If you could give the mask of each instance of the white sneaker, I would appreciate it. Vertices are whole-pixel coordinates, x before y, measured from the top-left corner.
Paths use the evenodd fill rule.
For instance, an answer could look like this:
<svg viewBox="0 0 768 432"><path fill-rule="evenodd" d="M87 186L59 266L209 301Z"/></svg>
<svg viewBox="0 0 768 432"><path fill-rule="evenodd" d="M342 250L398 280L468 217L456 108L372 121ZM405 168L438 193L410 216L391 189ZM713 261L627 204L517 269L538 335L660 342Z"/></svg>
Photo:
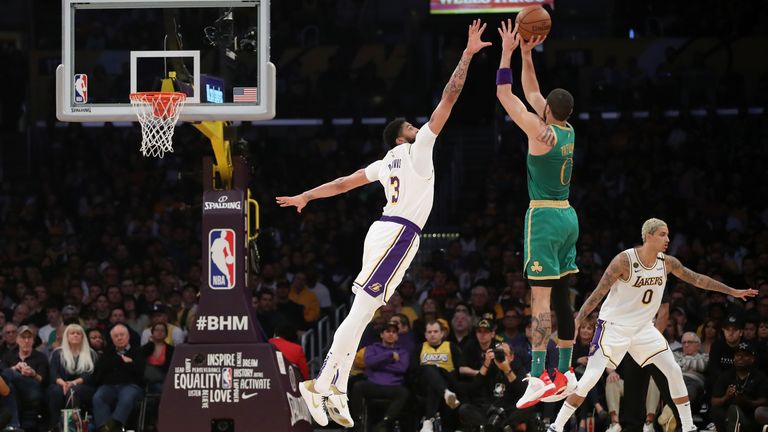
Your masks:
<svg viewBox="0 0 768 432"><path fill-rule="evenodd" d="M430 418L428 419L424 419L420 432L434 432L434 427L433 423L434 419Z"/></svg>
<svg viewBox="0 0 768 432"><path fill-rule="evenodd" d="M315 391L314 385L315 381L313 380L300 382L299 389L300 393L307 406L312 417L319 426L326 426L329 421L325 409L325 396Z"/></svg>
<svg viewBox="0 0 768 432"><path fill-rule="evenodd" d="M326 406L328 417L341 426L348 428L352 428L354 425L354 421L349 411L348 397L346 393L342 393L332 385L333 393L326 398Z"/></svg>
<svg viewBox="0 0 768 432"><path fill-rule="evenodd" d="M452 409L456 409L460 404L460 402L457 398L456 394L450 390L446 389L444 393L444 399L448 407Z"/></svg>
<svg viewBox="0 0 768 432"><path fill-rule="evenodd" d="M523 380L528 381L528 385L524 394L516 403L516 407L520 409L526 408L537 404L548 391L555 389L555 384L551 382L551 381L545 370L542 374L541 378L529 376Z"/></svg>
<svg viewBox="0 0 768 432"><path fill-rule="evenodd" d="M607 428L605 432L621 432L622 429L619 423L611 423L611 425Z"/></svg>
<svg viewBox="0 0 768 432"><path fill-rule="evenodd" d="M643 432L654 432L655 430L653 424L653 423L646 422L643 426Z"/></svg>

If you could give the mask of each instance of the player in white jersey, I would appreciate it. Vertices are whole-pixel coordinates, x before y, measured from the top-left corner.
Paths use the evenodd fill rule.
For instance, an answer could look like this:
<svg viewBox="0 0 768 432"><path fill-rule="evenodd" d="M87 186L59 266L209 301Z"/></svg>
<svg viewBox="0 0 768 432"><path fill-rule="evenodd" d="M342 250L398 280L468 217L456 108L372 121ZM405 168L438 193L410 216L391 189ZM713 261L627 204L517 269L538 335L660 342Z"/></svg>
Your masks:
<svg viewBox="0 0 768 432"><path fill-rule="evenodd" d="M387 125L384 131L384 141L393 147L384 158L348 176L337 179L296 196L275 198L280 207L295 206L299 213L310 200L337 195L378 180L384 187L387 201L381 218L372 224L365 239L362 270L355 279L353 290L356 294L349 314L336 331L333 341L317 379L300 383L300 390L312 416L319 425L326 426L329 417L342 426L351 427L355 424L349 412L346 393L348 377L363 331L377 309L387 301L401 281L419 246L419 236L431 210L434 193L434 173L432 154L435 140L445 124L465 82L468 67L474 54L492 43L482 41L481 36L487 26L475 19L468 29L468 41L461 58L443 92L442 97L427 123L420 130L403 119L397 119Z"/></svg>
<svg viewBox="0 0 768 432"><path fill-rule="evenodd" d="M575 392L566 399L554 423L550 425L548 432L562 432L564 426L602 375L607 365L616 368L627 353L642 367L654 363L668 378L671 396L679 411L683 432L695 431L688 397L682 374L664 337L654 326L652 321L660 305L668 273L672 273L683 281L702 289L721 292L742 299L755 296L758 292L753 289L738 290L725 285L707 276L699 274L685 267L678 259L664 254L669 243L667 224L659 219L649 219L642 226L643 245L620 253L611 261L596 288L582 306L576 318L576 329L586 319L607 293L608 297L601 307L598 322L591 345L587 367L578 384Z"/></svg>

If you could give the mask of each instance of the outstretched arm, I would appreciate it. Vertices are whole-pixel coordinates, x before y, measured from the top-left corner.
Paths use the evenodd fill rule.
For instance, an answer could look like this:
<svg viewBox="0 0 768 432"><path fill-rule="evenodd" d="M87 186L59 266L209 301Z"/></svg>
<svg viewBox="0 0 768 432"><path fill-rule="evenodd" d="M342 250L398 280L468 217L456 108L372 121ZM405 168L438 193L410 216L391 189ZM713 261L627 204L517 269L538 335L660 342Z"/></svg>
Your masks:
<svg viewBox="0 0 768 432"><path fill-rule="evenodd" d="M578 332L579 325L587 318L607 294L612 286L619 278L626 279L629 273L629 260L626 254L623 252L615 256L603 274L595 290L590 295L584 303L579 311L575 320L577 325L575 330Z"/></svg>
<svg viewBox="0 0 768 432"><path fill-rule="evenodd" d="M457 66L450 78L443 91L442 97L438 105L432 114L429 121L429 128L435 135L439 135L450 115L451 111L459 96L463 88L467 75L467 71L473 55L485 47L492 45L492 43L482 41L481 38L487 24L482 23L478 18L469 26L467 45Z"/></svg>
<svg viewBox="0 0 768 432"><path fill-rule="evenodd" d="M289 197L287 196L276 197L276 202L282 207L295 206L299 214L309 201L316 199L329 197L341 194L353 189L372 182L367 177L365 173L365 169L360 169L350 175L338 178L314 188L301 194Z"/></svg>
<svg viewBox="0 0 768 432"><path fill-rule="evenodd" d="M700 274L691 270L686 267L675 257L667 255L665 261L669 271L683 281L702 289L720 292L744 300L748 297L753 297L757 295L758 291L753 289L745 289L741 290L732 288L708 276Z"/></svg>
<svg viewBox="0 0 768 432"><path fill-rule="evenodd" d="M544 118L544 112L546 104L546 99L542 96L537 79L532 58L532 49L536 46L544 42L547 36L533 36L530 41L521 40L520 44L520 48L522 59L522 85L526 99L533 109L540 117Z"/></svg>
<svg viewBox="0 0 768 432"><path fill-rule="evenodd" d="M500 82L497 76L497 97L510 117L526 134L529 140L529 145L545 146L545 149L536 149L536 154L545 153L555 144L552 133L540 117L528 111L525 105L512 91L511 79L507 82ZM502 52L499 69L509 69L513 52L520 43L521 39L517 32L516 26L513 30L511 19L506 22L502 21L502 25L498 30L502 40Z"/></svg>

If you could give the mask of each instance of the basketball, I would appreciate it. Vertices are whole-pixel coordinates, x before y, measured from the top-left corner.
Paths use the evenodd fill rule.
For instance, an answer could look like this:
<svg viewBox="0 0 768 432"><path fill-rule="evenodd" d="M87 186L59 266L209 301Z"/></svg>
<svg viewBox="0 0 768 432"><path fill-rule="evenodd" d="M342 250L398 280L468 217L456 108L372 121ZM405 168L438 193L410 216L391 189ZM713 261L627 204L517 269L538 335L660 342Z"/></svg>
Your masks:
<svg viewBox="0 0 768 432"><path fill-rule="evenodd" d="M549 13L542 7L538 5L528 6L519 12L515 21L518 26L518 32L523 40L527 41L536 36L546 36L549 32L551 28L551 19Z"/></svg>
<svg viewBox="0 0 768 432"><path fill-rule="evenodd" d="M227 256L225 259L226 264L231 264L235 262L235 257L230 255L231 256Z"/></svg>

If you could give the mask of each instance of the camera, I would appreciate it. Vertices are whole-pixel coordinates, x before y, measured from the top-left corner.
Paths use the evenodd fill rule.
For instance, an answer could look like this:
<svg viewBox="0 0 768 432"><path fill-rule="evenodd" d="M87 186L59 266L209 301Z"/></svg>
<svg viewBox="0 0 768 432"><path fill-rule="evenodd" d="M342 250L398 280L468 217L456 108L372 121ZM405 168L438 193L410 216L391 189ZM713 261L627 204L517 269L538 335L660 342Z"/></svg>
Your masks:
<svg viewBox="0 0 768 432"><path fill-rule="evenodd" d="M495 361L500 362L501 362L505 361L506 357L506 353L504 351L502 346L501 345L497 345L493 350L494 356Z"/></svg>
<svg viewBox="0 0 768 432"><path fill-rule="evenodd" d="M488 425L492 427L496 427L499 423L502 418L504 418L504 414L505 410L501 407L492 405L487 411L488 419Z"/></svg>

